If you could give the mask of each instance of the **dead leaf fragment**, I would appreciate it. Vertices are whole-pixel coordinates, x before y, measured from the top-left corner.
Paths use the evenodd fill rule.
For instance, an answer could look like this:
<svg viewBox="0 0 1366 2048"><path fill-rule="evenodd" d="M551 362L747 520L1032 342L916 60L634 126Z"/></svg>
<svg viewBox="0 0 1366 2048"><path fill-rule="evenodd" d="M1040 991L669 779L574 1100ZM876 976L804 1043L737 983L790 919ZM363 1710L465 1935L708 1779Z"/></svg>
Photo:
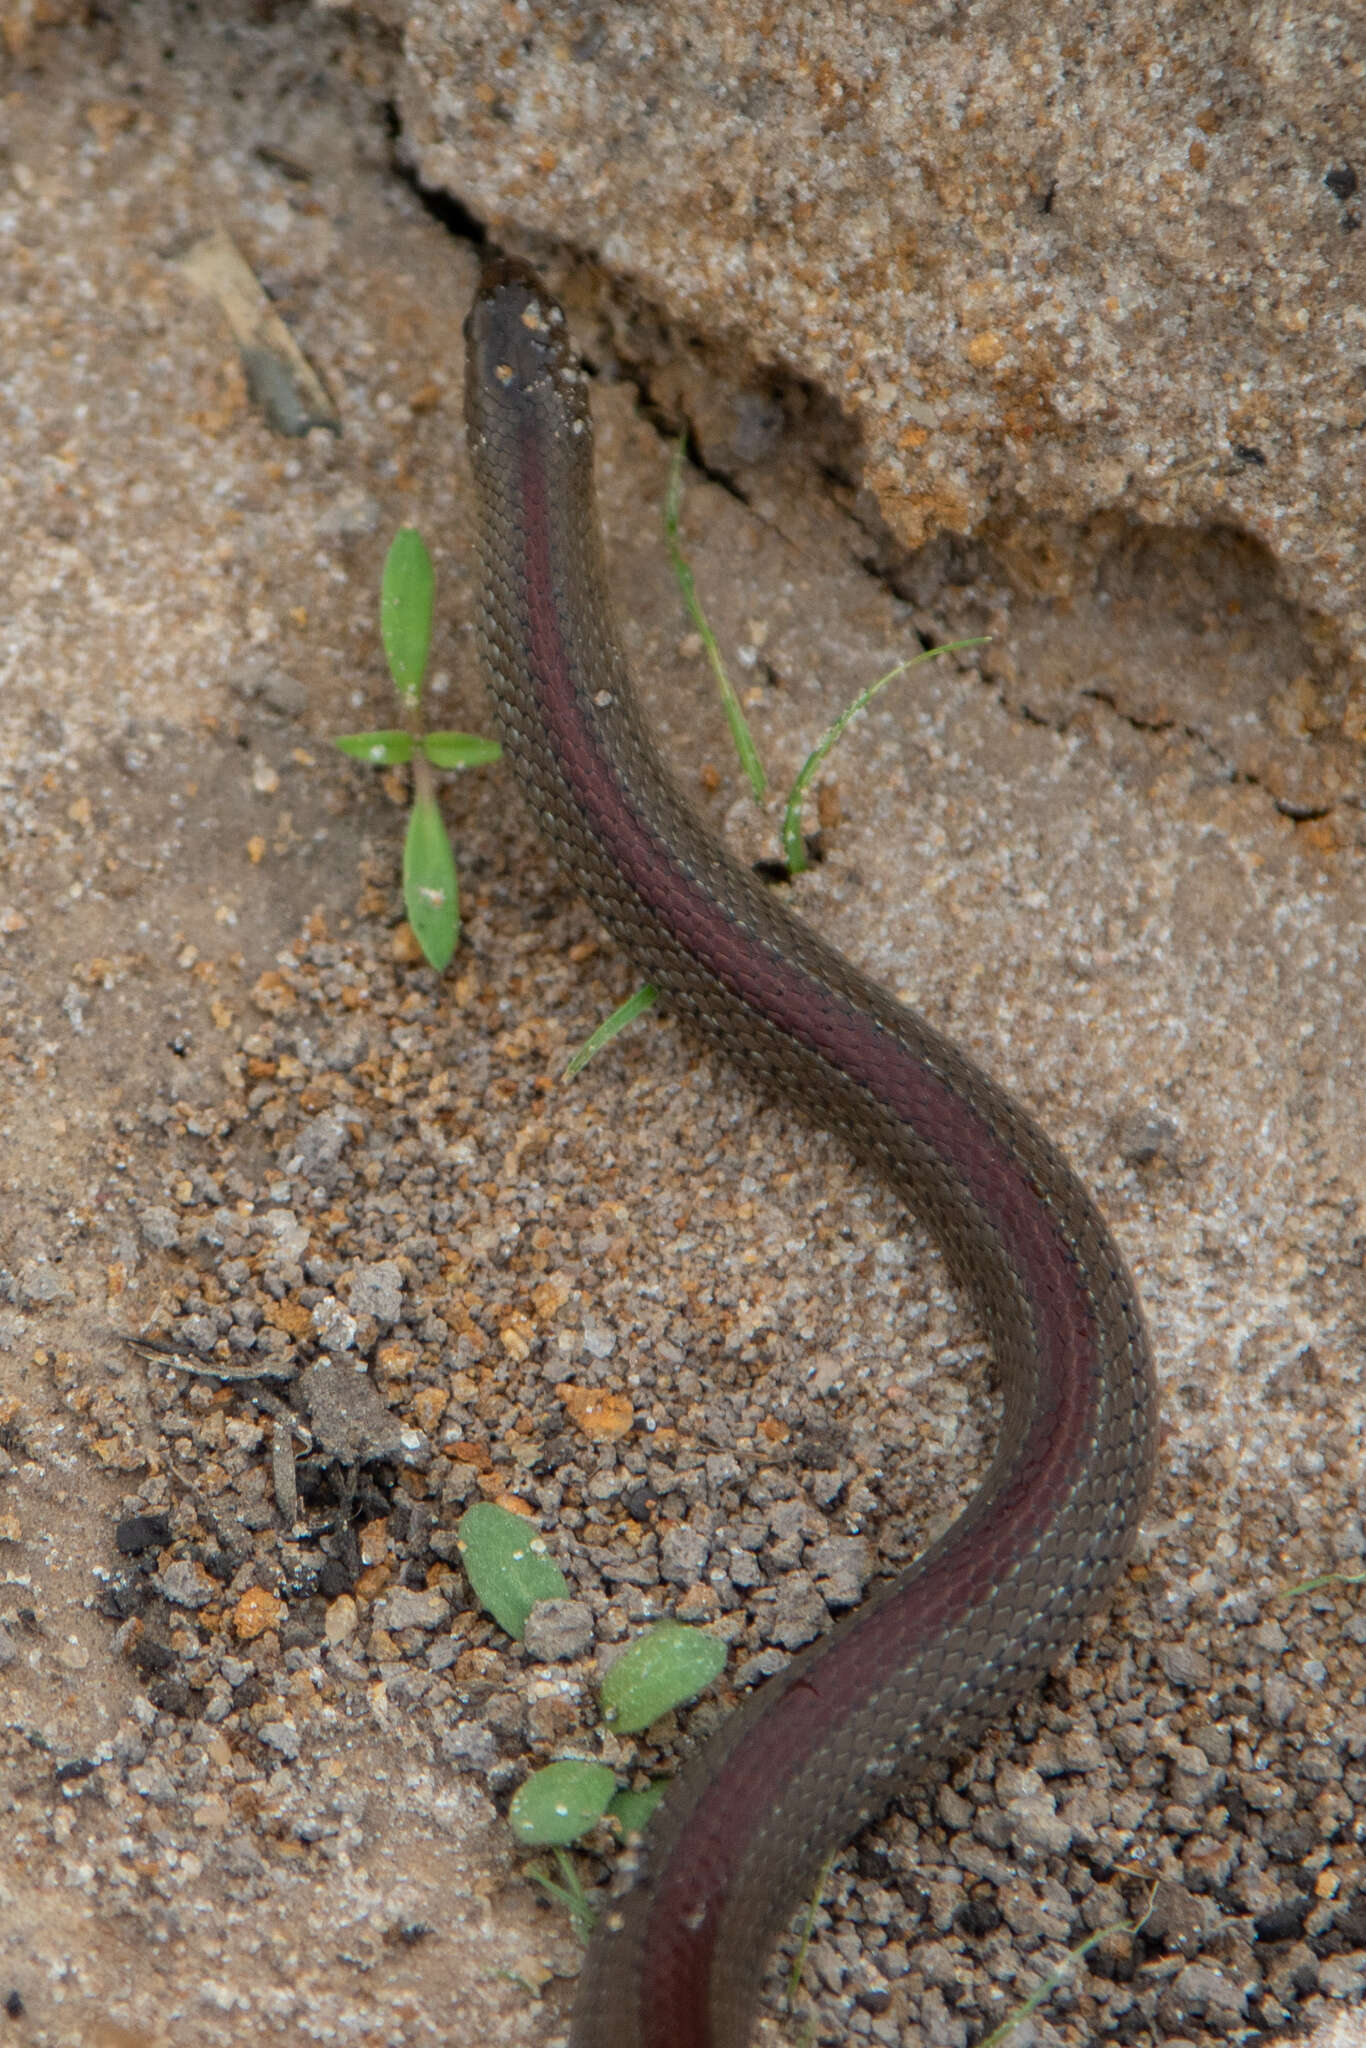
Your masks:
<svg viewBox="0 0 1366 2048"><path fill-rule="evenodd" d="M322 381L270 304L260 283L230 237L221 230L193 245L179 265L188 281L218 302L236 341L250 394L276 432L298 438L317 426L340 432L340 420Z"/></svg>

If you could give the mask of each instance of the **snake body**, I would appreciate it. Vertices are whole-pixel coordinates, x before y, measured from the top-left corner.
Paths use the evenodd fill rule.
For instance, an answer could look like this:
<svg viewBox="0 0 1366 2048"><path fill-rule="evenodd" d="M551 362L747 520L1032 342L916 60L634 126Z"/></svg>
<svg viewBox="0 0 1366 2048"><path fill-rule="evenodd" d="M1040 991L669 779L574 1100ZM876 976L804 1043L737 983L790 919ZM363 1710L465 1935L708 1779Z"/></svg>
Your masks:
<svg viewBox="0 0 1366 2048"><path fill-rule="evenodd" d="M920 1559L759 1690L683 1770L650 1823L628 1888L606 1909L585 1961L573 2021L573 2048L741 2048L751 2033L764 1959L819 1865L934 1760L965 1749L1048 1669L1121 1570L1148 1492L1154 1428L1152 1368L1140 1310L1126 1267L1090 1197L1037 1124L959 1050L826 945L708 835L669 777L644 726L609 606L595 496L587 384L571 353L563 313L529 269L502 259L488 267L467 324L466 412L484 578L479 632L504 749L559 857L605 924L678 1012L763 1085L800 1105L878 1166L932 1231L988 1327L1005 1411L995 1458L964 1513Z"/></svg>

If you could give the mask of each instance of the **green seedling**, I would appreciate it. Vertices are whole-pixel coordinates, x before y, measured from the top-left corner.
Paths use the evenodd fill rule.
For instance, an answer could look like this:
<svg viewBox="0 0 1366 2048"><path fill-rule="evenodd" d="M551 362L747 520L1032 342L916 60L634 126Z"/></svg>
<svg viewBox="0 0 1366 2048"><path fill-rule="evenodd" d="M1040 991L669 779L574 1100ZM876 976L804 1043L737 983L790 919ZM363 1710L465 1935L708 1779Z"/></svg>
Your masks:
<svg viewBox="0 0 1366 2048"><path fill-rule="evenodd" d="M458 1550L475 1599L511 1637L522 1638L531 1609L542 1599L566 1597L569 1589L563 1574L546 1553L544 1542L521 1515L482 1501L467 1509L458 1526ZM649 1630L618 1659L601 1684L603 1719L622 1732L638 1732L672 1708L696 1697L724 1668L725 1645L702 1630L664 1622ZM570 1760L533 1773L514 1800L510 1818L519 1838L542 1847L574 1841L607 1814L625 1834L642 1828L664 1788L662 1783L639 1792L615 1791L612 1773L604 1766Z"/></svg>
<svg viewBox="0 0 1366 2048"><path fill-rule="evenodd" d="M532 1608L540 1600L566 1597L569 1589L563 1574L547 1553L544 1540L523 1517L489 1502L480 1502L467 1509L458 1526L458 1547L465 1572L477 1601L511 1637L521 1640Z"/></svg>
<svg viewBox="0 0 1366 2048"><path fill-rule="evenodd" d="M435 574L425 545L415 528L400 528L387 554L382 577L380 627L387 665L405 716L405 726L340 736L333 743L351 758L380 767L411 766L413 797L403 856L403 894L408 919L426 961L439 972L449 964L460 934L457 869L436 793L434 771L485 765L501 757L498 742L455 731L424 732L421 720L422 686L431 637Z"/></svg>
<svg viewBox="0 0 1366 2048"><path fill-rule="evenodd" d="M560 1876L553 1878L542 1866L528 1865L527 1876L553 1901L566 1911L576 1938L586 1945L596 1922L596 1911L569 1856L561 1832L576 1812L590 1816L579 1832L584 1833L603 1820L615 1826L623 1838L640 1833L668 1786L665 1780L656 1781L641 1791L617 1791L603 1808L599 1805L604 1767L586 1761L566 1760L531 1775L513 1798L508 1818L524 1843L550 1846Z"/></svg>
<svg viewBox="0 0 1366 2048"><path fill-rule="evenodd" d="M513 1799L508 1820L520 1840L530 1846L563 1846L577 1840L606 1818L624 1836L641 1831L667 1788L663 1779L639 1791L616 1790L612 1771L606 1765L566 1758L530 1774ZM698 1629L663 1622L647 1632L620 1657L603 1680L600 1693L604 1720L620 1732L637 1733L674 1707L692 1699L721 1672L725 1659L725 1645ZM461 1548L474 1585L464 1530L471 1517L487 1517L488 1508L477 1505L462 1520ZM484 1593L476 1586L476 1596L498 1616Z"/></svg>
<svg viewBox="0 0 1366 2048"><path fill-rule="evenodd" d="M434 572L429 553L417 529L405 526L398 531L388 551L382 575L381 600L381 636L390 673L401 699L408 705L418 705L431 637L434 600Z"/></svg>
<svg viewBox="0 0 1366 2048"><path fill-rule="evenodd" d="M529 1846L563 1847L577 1840L606 1819L622 1838L641 1831L667 1788L667 1780L659 1780L639 1792L615 1789L611 1768L586 1760L564 1759L533 1772L520 1787L509 1808L509 1822L520 1841ZM531 1873L545 1889L551 1889L544 1878L534 1869Z"/></svg>

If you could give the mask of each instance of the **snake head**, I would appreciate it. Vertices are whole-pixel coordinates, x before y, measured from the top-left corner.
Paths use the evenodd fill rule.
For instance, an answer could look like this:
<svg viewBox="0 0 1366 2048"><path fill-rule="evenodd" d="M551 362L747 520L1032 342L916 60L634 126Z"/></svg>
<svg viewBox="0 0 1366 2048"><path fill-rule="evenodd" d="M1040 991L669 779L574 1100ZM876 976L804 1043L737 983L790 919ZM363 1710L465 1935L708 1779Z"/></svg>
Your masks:
<svg viewBox="0 0 1366 2048"><path fill-rule="evenodd" d="M524 416L526 407L554 399L555 408L567 407L570 426L575 433L588 432L588 410L584 376L572 356L564 311L530 268L514 259L500 256L485 264L478 292L466 321L467 358L466 417L472 432L485 433L504 409L513 417Z"/></svg>

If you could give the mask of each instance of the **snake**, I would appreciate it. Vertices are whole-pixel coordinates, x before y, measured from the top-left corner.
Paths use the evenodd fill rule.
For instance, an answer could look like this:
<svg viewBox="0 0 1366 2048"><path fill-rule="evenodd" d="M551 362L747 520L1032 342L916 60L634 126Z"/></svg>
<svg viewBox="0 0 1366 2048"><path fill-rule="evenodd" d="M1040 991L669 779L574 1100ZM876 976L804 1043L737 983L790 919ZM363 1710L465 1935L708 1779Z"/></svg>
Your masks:
<svg viewBox="0 0 1366 2048"><path fill-rule="evenodd" d="M819 1121L880 1172L930 1232L983 1322L1000 1388L1002 1422L987 1471L959 1517L912 1563L749 1695L680 1771L624 1862L588 1947L573 2008L571 2048L744 2048L756 2021L765 1962L822 1863L928 1771L970 1748L1069 1648L1124 1566L1147 1498L1154 1463L1155 1377L1142 1312L1125 1263L1090 1194L1033 1118L947 1038L842 957L706 830L667 769L643 716L613 611L595 492L589 375L575 355L563 309L526 264L501 254L487 260L466 324L465 416L481 571L476 632L499 737L533 814L577 888L681 1020L713 1042L767 1093Z"/></svg>

